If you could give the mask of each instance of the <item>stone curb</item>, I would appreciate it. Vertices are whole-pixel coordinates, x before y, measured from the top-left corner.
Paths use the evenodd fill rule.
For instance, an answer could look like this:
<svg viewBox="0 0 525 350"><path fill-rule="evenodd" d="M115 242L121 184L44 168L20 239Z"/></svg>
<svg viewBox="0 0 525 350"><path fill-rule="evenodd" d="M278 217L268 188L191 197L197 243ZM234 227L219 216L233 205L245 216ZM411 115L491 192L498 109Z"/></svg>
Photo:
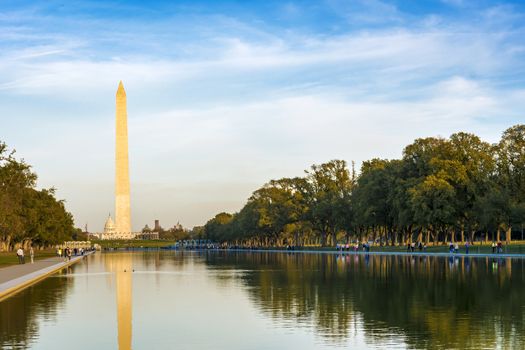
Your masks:
<svg viewBox="0 0 525 350"><path fill-rule="evenodd" d="M277 253L319 254L342 255L370 255L401 256L438 257L460 257L483 258L504 258L525 259L525 254L513 253L486 254L482 253L458 253L436 252L391 252L383 251L385 252L375 251L365 252L360 250L356 252L352 251L320 250L303 250L269 249L256 249L252 250L248 249L210 249L209 251L234 252L239 252L262 253L266 252ZM190 249L187 251L208 251L204 249L200 250L196 249Z"/></svg>
<svg viewBox="0 0 525 350"><path fill-rule="evenodd" d="M0 284L0 301L2 301L22 290L38 282L52 274L56 272L81 260L81 259L94 253L95 252L89 252L82 256L71 257L73 258L69 261L65 262L61 262L34 272L18 277L6 282Z"/></svg>

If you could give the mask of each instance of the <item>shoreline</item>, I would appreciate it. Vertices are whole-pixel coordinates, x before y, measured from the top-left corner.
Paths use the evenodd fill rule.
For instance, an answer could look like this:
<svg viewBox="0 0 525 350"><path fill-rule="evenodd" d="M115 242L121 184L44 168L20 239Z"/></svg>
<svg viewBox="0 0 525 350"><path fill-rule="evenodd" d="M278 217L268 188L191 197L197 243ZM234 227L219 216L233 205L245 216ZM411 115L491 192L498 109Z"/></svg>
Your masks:
<svg viewBox="0 0 525 350"><path fill-rule="evenodd" d="M247 249L240 249L236 248L228 249L187 249L160 247L119 247L121 248L103 249L102 252L106 253L124 251L176 251L199 252L253 252L260 253L265 252L295 254L293 253L316 254L349 255L374 255L397 256L420 256L451 257L495 258L506 258L525 259L525 253L480 253L474 252L470 253L460 252L456 253L442 252L424 252L416 251L412 252L400 251L372 251L366 252L361 250L357 251L343 251L324 249L297 249L293 250L269 248Z"/></svg>
<svg viewBox="0 0 525 350"><path fill-rule="evenodd" d="M253 250L247 249L220 249L216 250L208 250L211 251L222 251L245 252L261 252L284 253L324 254L341 255L377 255L400 256L421 256L428 257L426 256L449 257L462 257L485 258L510 258L525 259L525 254L499 253L500 254L484 253L459 253L437 252L400 252L392 251L394 252L382 251L371 251L367 252L361 251L347 251L313 250L303 250L257 249ZM190 251L208 251L206 250L187 250Z"/></svg>
<svg viewBox="0 0 525 350"><path fill-rule="evenodd" d="M91 251L82 256L73 256L70 261L63 261L41 269L25 274L19 276L2 283L0 283L0 302L12 296L30 286L44 279L60 270L78 262L84 258L96 252L95 251ZM8 266L0 270L0 274L4 270L13 267L13 266ZM16 266L20 265L13 265Z"/></svg>

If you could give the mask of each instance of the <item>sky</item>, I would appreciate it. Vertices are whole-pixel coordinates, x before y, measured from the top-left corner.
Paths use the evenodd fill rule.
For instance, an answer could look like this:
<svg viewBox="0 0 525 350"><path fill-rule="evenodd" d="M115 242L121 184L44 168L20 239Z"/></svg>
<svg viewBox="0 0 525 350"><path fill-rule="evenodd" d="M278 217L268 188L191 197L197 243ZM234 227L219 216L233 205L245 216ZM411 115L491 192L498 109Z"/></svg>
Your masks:
<svg viewBox="0 0 525 350"><path fill-rule="evenodd" d="M178 222L187 227L201 225L220 211L238 212L252 192L271 179L300 176L312 165L335 159L360 162L373 158L400 158L404 147L418 137L446 136L459 131L473 132L489 142L497 142L505 128L525 121L525 2L449 0L421 1L349 0L287 1L283 0L219 1L48 1L0 0L0 138L33 168L38 176L38 188L56 187L58 198L64 199L79 228L87 224L91 232L101 231L109 213L114 214L114 164L115 92L121 79L127 91L132 214L132 227L137 231L157 218L166 229Z"/></svg>

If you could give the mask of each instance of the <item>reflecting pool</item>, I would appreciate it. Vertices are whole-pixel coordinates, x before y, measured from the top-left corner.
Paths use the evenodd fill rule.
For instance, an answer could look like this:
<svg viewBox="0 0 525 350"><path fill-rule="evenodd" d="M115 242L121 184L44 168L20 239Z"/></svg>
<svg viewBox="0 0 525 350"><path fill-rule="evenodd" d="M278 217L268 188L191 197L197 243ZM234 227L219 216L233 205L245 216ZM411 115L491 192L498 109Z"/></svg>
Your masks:
<svg viewBox="0 0 525 350"><path fill-rule="evenodd" d="M136 251L132 252L97 253L0 303L0 349L56 349L64 346L82 349L280 349L396 348L487 349L497 348L525 349L525 259L512 259L382 256L252 252L214 252Z"/></svg>

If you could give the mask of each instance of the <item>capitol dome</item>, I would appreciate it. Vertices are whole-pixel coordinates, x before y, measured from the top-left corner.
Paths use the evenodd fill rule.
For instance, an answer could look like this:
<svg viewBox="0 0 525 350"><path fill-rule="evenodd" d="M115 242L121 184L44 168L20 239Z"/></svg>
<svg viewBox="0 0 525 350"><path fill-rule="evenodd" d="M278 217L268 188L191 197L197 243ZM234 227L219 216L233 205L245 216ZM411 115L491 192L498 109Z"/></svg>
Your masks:
<svg viewBox="0 0 525 350"><path fill-rule="evenodd" d="M115 225L111 217L112 216L108 216L108 217L105 223L104 228L104 233L114 233L115 231Z"/></svg>

